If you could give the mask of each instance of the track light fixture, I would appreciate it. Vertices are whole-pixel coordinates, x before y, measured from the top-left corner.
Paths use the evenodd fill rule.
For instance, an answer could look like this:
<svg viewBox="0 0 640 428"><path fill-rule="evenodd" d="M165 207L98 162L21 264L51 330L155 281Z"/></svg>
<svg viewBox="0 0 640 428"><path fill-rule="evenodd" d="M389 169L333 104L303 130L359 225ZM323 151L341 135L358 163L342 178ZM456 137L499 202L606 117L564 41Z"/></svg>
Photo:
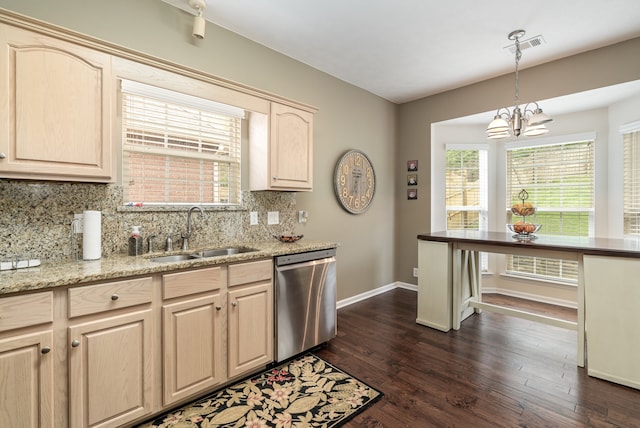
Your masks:
<svg viewBox="0 0 640 428"><path fill-rule="evenodd" d="M525 105L524 110L521 110L519 104L519 62L521 58L520 42L519 39L525 35L525 30L514 30L508 36L509 40L515 40L515 105L512 112L507 108L502 107L497 111L493 120L489 125L486 131L489 139L499 139L512 136L519 137L520 135L531 136L537 136L549 132L544 123L551 122L553 119L542 111L536 102L529 103Z"/></svg>
<svg viewBox="0 0 640 428"><path fill-rule="evenodd" d="M196 10L196 15L194 18L194 22L192 34L194 38L199 39L204 39L205 35L205 25L206 23L203 14L204 9L206 9L206 4L205 0L189 0L189 4L192 8Z"/></svg>

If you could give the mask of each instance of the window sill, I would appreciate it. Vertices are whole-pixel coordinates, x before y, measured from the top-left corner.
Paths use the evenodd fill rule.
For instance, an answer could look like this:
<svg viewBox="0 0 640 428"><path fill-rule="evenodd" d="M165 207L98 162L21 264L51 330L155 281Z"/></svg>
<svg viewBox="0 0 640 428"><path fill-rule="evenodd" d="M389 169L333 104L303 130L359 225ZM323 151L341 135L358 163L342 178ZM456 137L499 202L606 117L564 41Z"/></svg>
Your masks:
<svg viewBox="0 0 640 428"><path fill-rule="evenodd" d="M577 282L573 282L557 280L536 277L532 276L524 275L519 275L507 273L501 273L500 276L506 278L517 280L531 281L532 282L542 283L562 288L567 287L573 288L577 287Z"/></svg>
<svg viewBox="0 0 640 428"><path fill-rule="evenodd" d="M224 212L247 211L247 207L240 205L232 205L228 206L222 205L220 206L191 204L193 205L185 205L169 206L163 205L129 206L118 206L116 210L118 212L130 213L147 212L187 212L192 206L199 206L206 212Z"/></svg>

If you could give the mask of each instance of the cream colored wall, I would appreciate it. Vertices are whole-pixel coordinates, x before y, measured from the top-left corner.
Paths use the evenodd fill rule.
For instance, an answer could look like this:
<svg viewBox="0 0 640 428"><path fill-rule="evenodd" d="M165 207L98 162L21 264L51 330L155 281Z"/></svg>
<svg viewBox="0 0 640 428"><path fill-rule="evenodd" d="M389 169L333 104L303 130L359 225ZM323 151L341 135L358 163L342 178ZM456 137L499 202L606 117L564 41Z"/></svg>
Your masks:
<svg viewBox="0 0 640 428"><path fill-rule="evenodd" d="M398 106L398 147L396 156L400 159L419 159L421 177L431 177L430 164L431 124L442 121L493 110L503 105L511 105L513 101L513 75L509 74ZM524 101L550 98L640 79L640 37L631 40L520 71L520 99ZM413 283L417 283L411 276L411 268L417 265L417 234L430 231L430 217L431 205L428 197L421 197L416 201L407 201L402 192L396 194L396 227L395 280ZM396 173L396 183L400 191L406 172L399 169Z"/></svg>
<svg viewBox="0 0 640 428"><path fill-rule="evenodd" d="M340 242L338 253L338 299L344 299L393 282L395 161L396 129L395 105L382 99L214 25L207 24L205 40L195 42L191 36L192 16L158 0L118 0L98 1L76 0L0 0L0 7L102 39L135 50L204 71L246 85L287 97L319 108L315 117L314 144L314 192L298 193L296 197L298 208L309 212L308 224L296 226L305 238ZM333 194L332 169L339 158L347 149L360 149L367 153L373 162L377 178L377 192L372 204L365 214L355 216L347 213L339 207Z"/></svg>

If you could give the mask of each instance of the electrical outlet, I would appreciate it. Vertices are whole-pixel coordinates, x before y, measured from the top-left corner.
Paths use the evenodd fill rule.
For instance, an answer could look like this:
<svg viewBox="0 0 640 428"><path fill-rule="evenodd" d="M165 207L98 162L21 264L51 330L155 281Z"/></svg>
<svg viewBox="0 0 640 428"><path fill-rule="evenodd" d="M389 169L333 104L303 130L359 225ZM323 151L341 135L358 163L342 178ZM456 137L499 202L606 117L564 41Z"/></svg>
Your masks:
<svg viewBox="0 0 640 428"><path fill-rule="evenodd" d="M306 223L308 218L308 212L302 210L298 212L298 222L301 223Z"/></svg>
<svg viewBox="0 0 640 428"><path fill-rule="evenodd" d="M415 268L414 266L413 271L413 277L417 278L418 276L418 268Z"/></svg>
<svg viewBox="0 0 640 428"><path fill-rule="evenodd" d="M73 233L78 234L83 233L84 216L85 215L81 213L79 214L74 214L74 220L72 224L73 226Z"/></svg>
<svg viewBox="0 0 640 428"><path fill-rule="evenodd" d="M279 212L277 211L269 211L268 214L268 225L279 224Z"/></svg>
<svg viewBox="0 0 640 428"><path fill-rule="evenodd" d="M250 225L257 225L258 223L258 212L254 211L253 211L251 212L250 213Z"/></svg>

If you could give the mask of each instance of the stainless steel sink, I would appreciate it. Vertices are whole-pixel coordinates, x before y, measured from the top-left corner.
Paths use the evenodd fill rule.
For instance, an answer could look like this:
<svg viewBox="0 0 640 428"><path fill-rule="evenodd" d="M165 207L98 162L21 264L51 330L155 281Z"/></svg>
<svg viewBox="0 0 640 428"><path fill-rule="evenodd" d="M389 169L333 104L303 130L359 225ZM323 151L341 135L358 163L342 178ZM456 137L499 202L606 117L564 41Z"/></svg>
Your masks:
<svg viewBox="0 0 640 428"><path fill-rule="evenodd" d="M190 254L195 258L203 258L223 256L249 252L258 251L256 249L245 247L230 247L228 248L210 249L197 252Z"/></svg>
<svg viewBox="0 0 640 428"><path fill-rule="evenodd" d="M196 258L189 254L180 254L176 255L171 255L155 257L150 259L150 261L155 262L173 262L190 260Z"/></svg>
<svg viewBox="0 0 640 428"><path fill-rule="evenodd" d="M247 247L229 247L227 248L209 249L197 252L186 254L182 254L162 256L152 258L148 259L153 262L173 262L184 261L203 258L226 256L236 254L257 251L256 249Z"/></svg>

